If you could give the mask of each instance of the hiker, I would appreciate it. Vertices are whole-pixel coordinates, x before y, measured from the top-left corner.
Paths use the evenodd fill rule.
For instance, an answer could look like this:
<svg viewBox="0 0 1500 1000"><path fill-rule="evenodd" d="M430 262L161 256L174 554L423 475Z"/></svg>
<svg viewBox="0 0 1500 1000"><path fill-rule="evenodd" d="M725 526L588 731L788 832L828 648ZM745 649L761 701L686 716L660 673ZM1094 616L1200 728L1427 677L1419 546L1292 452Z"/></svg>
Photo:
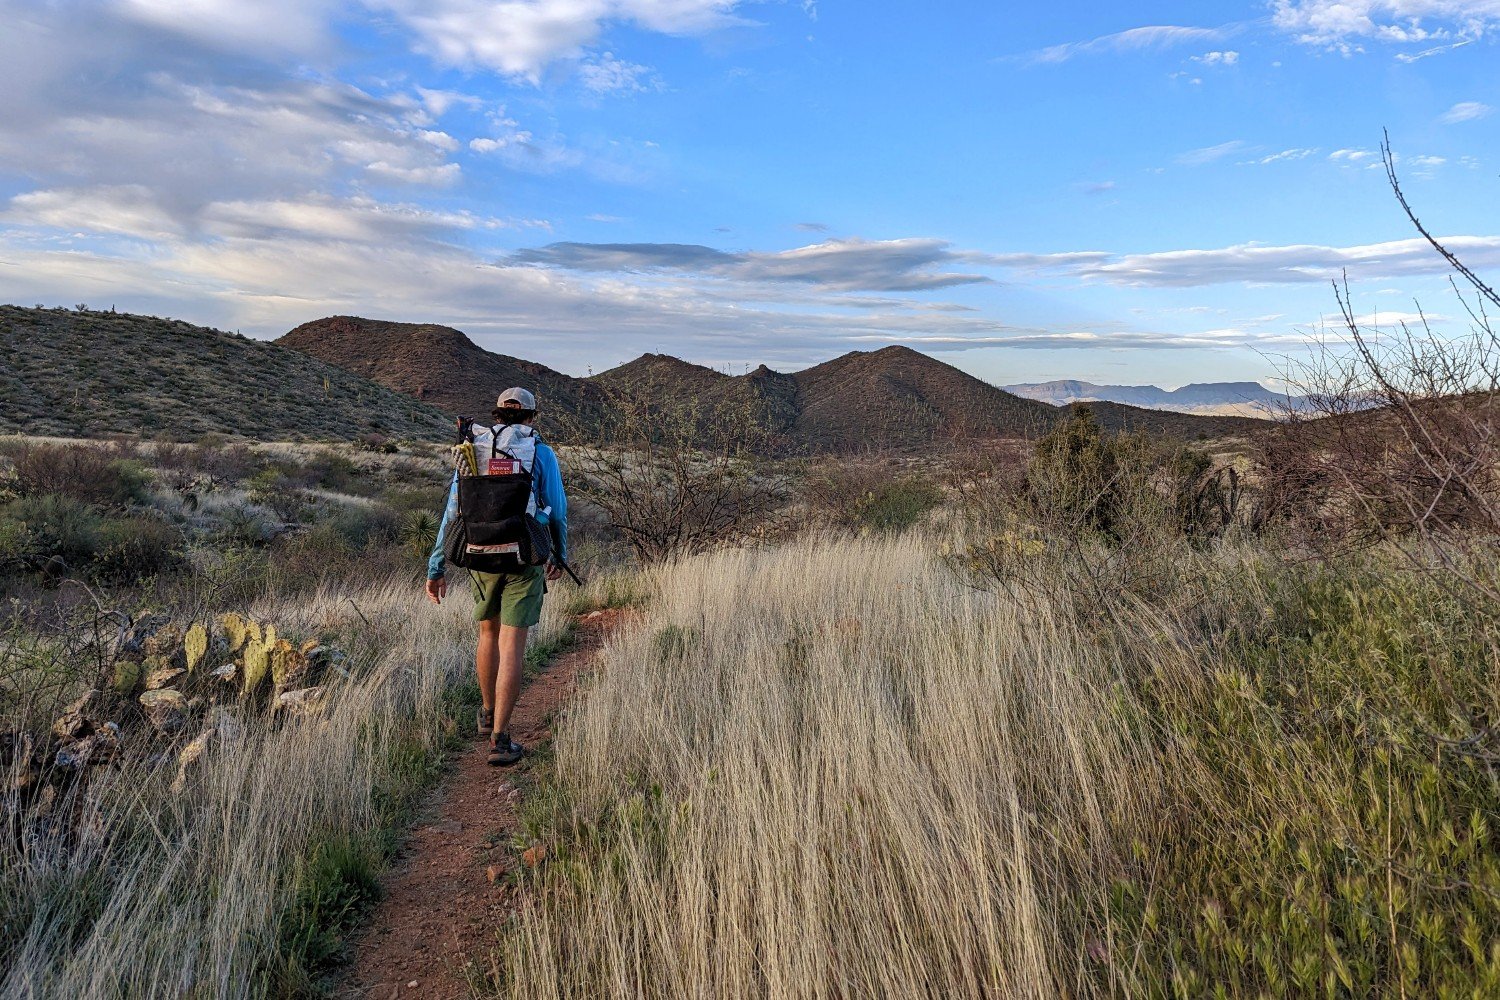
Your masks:
<svg viewBox="0 0 1500 1000"><path fill-rule="evenodd" d="M531 425L537 409L533 393L517 386L501 393L492 414L495 427L460 419L460 433L468 445L468 471L490 475L530 474L528 514L547 529L552 545L545 565L527 565L519 555L500 555L483 565L493 565L498 572L469 571L479 632L475 666L483 703L477 718L477 735L490 738L489 765L510 766L521 760L525 749L509 737L509 722L519 694L528 632L539 620L547 582L557 580L567 562L567 504L556 453L540 439ZM460 470L456 468L435 545L428 562L426 596L437 604L447 595L446 564L457 557L444 540L449 533L467 529L459 522ZM465 443L460 443L459 454L464 456Z"/></svg>

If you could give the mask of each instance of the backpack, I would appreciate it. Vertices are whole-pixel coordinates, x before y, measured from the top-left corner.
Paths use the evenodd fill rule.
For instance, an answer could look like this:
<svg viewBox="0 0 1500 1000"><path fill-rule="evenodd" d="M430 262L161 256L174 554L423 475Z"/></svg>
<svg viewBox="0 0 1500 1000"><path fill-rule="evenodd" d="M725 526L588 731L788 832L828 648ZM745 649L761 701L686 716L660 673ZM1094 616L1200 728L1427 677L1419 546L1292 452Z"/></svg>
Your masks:
<svg viewBox="0 0 1500 1000"><path fill-rule="evenodd" d="M450 522L444 541L444 557L450 563L476 572L503 573L546 563L551 555L550 531L537 520L535 458L540 439L533 429L519 425L476 425L466 417L458 420L457 466L458 478L457 516Z"/></svg>

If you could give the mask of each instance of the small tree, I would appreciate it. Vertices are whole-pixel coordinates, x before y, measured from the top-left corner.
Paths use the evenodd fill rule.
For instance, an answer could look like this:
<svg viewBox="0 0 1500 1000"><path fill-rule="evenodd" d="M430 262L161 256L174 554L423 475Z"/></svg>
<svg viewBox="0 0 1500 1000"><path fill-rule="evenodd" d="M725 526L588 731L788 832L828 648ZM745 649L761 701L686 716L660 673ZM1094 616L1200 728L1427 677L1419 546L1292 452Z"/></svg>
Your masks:
<svg viewBox="0 0 1500 1000"><path fill-rule="evenodd" d="M704 403L684 397L671 386L649 378L626 387L606 389L596 426L571 428L568 436L579 443L568 454L574 493L602 510L642 561L654 562L760 533L784 496L780 477L763 457L769 452L770 432L751 401L730 399Z"/></svg>

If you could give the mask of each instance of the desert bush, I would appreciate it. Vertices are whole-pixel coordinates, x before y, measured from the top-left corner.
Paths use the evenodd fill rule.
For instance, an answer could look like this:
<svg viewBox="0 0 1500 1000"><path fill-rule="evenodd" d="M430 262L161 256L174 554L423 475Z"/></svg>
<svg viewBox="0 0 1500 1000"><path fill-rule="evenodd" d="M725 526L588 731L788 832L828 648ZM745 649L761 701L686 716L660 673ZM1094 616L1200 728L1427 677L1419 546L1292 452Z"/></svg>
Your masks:
<svg viewBox="0 0 1500 1000"><path fill-rule="evenodd" d="M219 525L216 535L221 543L243 546L254 546L268 544L282 532L283 526L272 511L253 503L244 502L227 505L218 514Z"/></svg>
<svg viewBox="0 0 1500 1000"><path fill-rule="evenodd" d="M12 474L15 490L23 496L58 495L87 504L106 506L120 506L144 501L150 476L145 466L134 458L132 450L117 442L90 445L26 444L14 456Z"/></svg>
<svg viewBox="0 0 1500 1000"><path fill-rule="evenodd" d="M91 575L107 583L128 583L180 569L184 566L183 537L177 529L156 518L145 516L134 516L126 518L108 519L101 523L97 538L97 546L90 569Z"/></svg>
<svg viewBox="0 0 1500 1000"><path fill-rule="evenodd" d="M569 492L605 512L611 528L621 534L640 560L653 562L763 533L771 514L783 504L782 480L757 457L769 432L748 403L727 402L704 407L648 382L610 391L596 430L575 429L568 435L591 444L567 451Z"/></svg>
<svg viewBox="0 0 1500 1000"><path fill-rule="evenodd" d="M1439 563L1451 573L1480 553L1491 559L1500 533L1500 442L1495 432L1500 396L1500 342L1493 325L1492 310L1500 308L1500 295L1427 231L1406 199L1397 177L1395 157L1387 141L1382 148L1389 186L1416 230L1455 271L1454 293L1472 325L1464 334L1436 333L1423 317L1416 325L1404 324L1395 336L1360 324L1347 285L1333 284L1347 344L1326 344L1308 360L1288 363L1288 381L1311 400L1311 413L1290 413L1287 423L1264 442L1267 497L1263 520L1291 522L1309 545L1328 551L1389 543L1408 553L1415 567ZM1500 591L1489 588L1481 594L1485 601L1500 602ZM1465 557L1457 563L1449 555L1457 551Z"/></svg>
<svg viewBox="0 0 1500 1000"><path fill-rule="evenodd" d="M1157 820L1138 850L1132 873L1113 888L1109 904L1118 974L1130 947L1129 969L1118 980L1130 995L1220 995L1474 996L1500 988L1500 957L1490 947L1500 929L1500 874L1491 826L1500 797L1492 768L1498 746L1492 729L1475 734L1472 718L1491 711L1500 692L1492 667L1497 621L1430 577L1404 570L1396 553L1366 560L1287 566L1269 560L1243 566L1210 592L1216 606L1205 615L1148 616L1137 634L1108 637L1130 664L1143 715L1168 735L1159 747L1169 775ZM1194 658L1207 668L1198 682L1144 662L1161 653L1141 637L1171 621L1175 633L1199 646Z"/></svg>
<svg viewBox="0 0 1500 1000"><path fill-rule="evenodd" d="M47 568L58 573L79 571L92 560L99 548L102 520L86 503L67 495L42 494L26 496L5 506L0 526L0 537L5 547L5 557L27 569L36 570Z"/></svg>
<svg viewBox="0 0 1500 1000"><path fill-rule="evenodd" d="M426 559L434 548L441 522L440 516L431 510L419 509L407 512L401 521L400 534L401 542L415 559Z"/></svg>
<svg viewBox="0 0 1500 1000"><path fill-rule="evenodd" d="M852 530L899 531L912 527L941 501L943 493L933 468L922 464L909 469L891 456L883 459L820 463L807 473L798 490L807 507L809 517L816 523Z"/></svg>

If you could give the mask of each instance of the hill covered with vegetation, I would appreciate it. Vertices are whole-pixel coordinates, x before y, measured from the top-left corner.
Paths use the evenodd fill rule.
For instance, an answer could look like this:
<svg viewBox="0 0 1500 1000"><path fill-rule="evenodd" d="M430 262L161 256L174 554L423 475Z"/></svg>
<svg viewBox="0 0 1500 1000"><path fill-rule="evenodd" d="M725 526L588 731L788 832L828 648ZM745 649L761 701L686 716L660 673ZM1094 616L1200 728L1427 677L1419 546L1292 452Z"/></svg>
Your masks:
<svg viewBox="0 0 1500 1000"><path fill-rule="evenodd" d="M264 440L350 439L369 436L436 439L446 434L448 419L430 404L396 392L354 372L282 346L169 319L104 311L0 307L0 432L72 436L130 433L184 440L215 433Z"/></svg>

